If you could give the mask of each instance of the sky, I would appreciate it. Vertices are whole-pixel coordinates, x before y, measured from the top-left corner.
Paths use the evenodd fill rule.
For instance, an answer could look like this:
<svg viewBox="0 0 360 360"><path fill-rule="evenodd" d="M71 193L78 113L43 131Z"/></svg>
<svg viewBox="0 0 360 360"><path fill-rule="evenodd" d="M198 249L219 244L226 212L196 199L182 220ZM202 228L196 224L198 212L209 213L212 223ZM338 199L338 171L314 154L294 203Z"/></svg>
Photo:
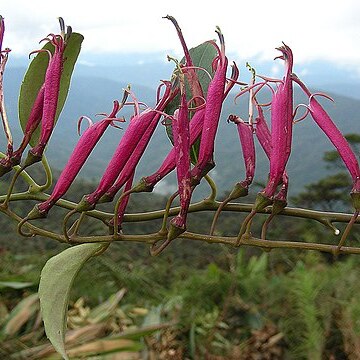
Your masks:
<svg viewBox="0 0 360 360"><path fill-rule="evenodd" d="M158 54L181 56L181 48L174 29L169 21L161 18L168 14L176 18L182 29L189 48L216 37L215 26L219 25L225 37L227 50L243 59L249 57L272 61L277 54L275 48L281 45L282 41L291 47L294 53L295 62L304 63L315 60L325 60L341 66L353 68L355 73L360 77L360 1L356 0L329 1L305 0L300 1L282 0L270 0L236 1L220 0L206 1L184 0L180 1L162 0L113 1L109 0L96 1L68 0L55 1L23 0L1 0L0 13L5 19L6 31L3 45L11 48L13 57L26 56L31 51L39 47L38 41L51 32L59 32L57 17L62 16L66 24L72 26L73 31L82 33L85 37L81 59L85 64L88 58L101 57L102 61L107 57L112 59L125 53L146 53L145 61Z"/></svg>

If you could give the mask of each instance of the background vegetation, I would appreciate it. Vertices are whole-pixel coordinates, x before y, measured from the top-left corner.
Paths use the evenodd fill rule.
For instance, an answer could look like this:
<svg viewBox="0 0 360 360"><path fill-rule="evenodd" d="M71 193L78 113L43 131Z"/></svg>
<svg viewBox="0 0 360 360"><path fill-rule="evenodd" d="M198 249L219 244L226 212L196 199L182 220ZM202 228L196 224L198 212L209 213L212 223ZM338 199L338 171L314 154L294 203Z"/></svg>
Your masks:
<svg viewBox="0 0 360 360"><path fill-rule="evenodd" d="M325 253L273 250L269 252L247 248L236 249L220 245L200 244L177 240L157 258L150 257L148 248L142 244L114 243L107 252L89 261L79 274L72 291L68 323L67 345L72 358L86 358L97 355L102 359L286 359L358 359L360 352L360 286L358 281L360 260L357 256L342 256L336 259ZM29 359L58 358L46 340L39 316L39 306L36 293L41 269L47 260L65 247L45 239L26 239L15 236L15 228L1 217L0 257L0 358ZM350 183L335 152L325 152L324 163L332 175L307 186L292 199L293 204L322 210L351 211L348 195ZM279 238L324 241L337 243L338 239L327 229L313 222L277 216L268 231L268 238ZM163 207L167 198L154 194L134 195L128 211L140 211ZM241 222L240 214L223 213L217 230L221 234L235 234ZM213 213L191 214L188 228L204 231L209 228ZM149 233L160 227L154 222L139 224L125 224L125 232ZM74 199L94 185L79 180L67 195ZM49 227L56 227L57 209L49 217ZM360 139L355 135L347 135L356 150ZM350 240L355 243L360 238L356 225ZM262 220L260 216L253 232L258 232ZM89 224L89 232L95 234L99 229Z"/></svg>

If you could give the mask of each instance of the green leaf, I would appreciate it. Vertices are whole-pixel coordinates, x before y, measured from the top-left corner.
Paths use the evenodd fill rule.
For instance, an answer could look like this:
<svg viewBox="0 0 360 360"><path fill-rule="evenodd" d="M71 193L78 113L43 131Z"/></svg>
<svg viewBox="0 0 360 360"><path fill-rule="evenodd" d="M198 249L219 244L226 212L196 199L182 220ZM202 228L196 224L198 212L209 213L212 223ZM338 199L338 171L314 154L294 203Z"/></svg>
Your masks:
<svg viewBox="0 0 360 360"><path fill-rule="evenodd" d="M25 130L26 124L34 102L39 91L39 90L44 82L46 70L48 65L49 58L47 53L42 52L37 54L30 64L28 69L25 75L20 89L19 102L19 118L22 129ZM82 42L84 38L80 33L72 33L67 43L64 53L64 59L63 71L61 79L57 111L55 121L56 122L60 114L65 103L68 92L70 86L70 82L76 61L80 52ZM29 145L34 146L37 142L40 132L39 127L34 133ZM54 46L49 43L46 43L43 48L54 52Z"/></svg>
<svg viewBox="0 0 360 360"><path fill-rule="evenodd" d="M209 42L205 42L189 50L194 66L203 68L210 74L212 74L212 63L217 54L215 47ZM208 88L210 81L209 77L206 72L201 70L197 70L199 81L203 90L204 96L206 98ZM177 108L179 107L180 103L180 97L176 96L172 102L166 107L165 112L172 115ZM191 156L192 162L196 162L199 150L199 146L200 142L198 140L192 147ZM167 134L171 142L173 143L171 124L166 127ZM187 88L187 93L190 101L191 96L188 85ZM185 58L181 59L181 63L185 63Z"/></svg>
<svg viewBox="0 0 360 360"><path fill-rule="evenodd" d="M66 354L64 341L66 328L67 312L70 290L76 276L85 263L89 259L101 250L107 245L95 243L83 244L69 248L57 255L49 259L42 270L39 287L39 295L42 315L47 336L56 350L62 355L64 359L68 359Z"/></svg>

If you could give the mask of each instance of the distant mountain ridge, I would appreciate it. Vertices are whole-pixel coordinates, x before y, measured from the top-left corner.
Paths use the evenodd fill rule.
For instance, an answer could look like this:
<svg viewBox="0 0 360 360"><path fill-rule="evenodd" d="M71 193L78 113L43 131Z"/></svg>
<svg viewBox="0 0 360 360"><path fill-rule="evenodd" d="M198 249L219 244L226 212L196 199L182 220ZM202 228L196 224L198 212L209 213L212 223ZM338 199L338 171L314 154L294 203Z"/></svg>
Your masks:
<svg viewBox="0 0 360 360"><path fill-rule="evenodd" d="M114 76L113 80L103 77L97 72L86 75L76 69L68 99L51 141L48 151L48 156L53 167L61 169L66 162L78 138L76 129L78 118L83 115L91 116L95 121L94 114L111 111L113 100L122 98L122 89L129 83ZM294 126L294 145L288 168L290 176L290 193L294 194L301 190L304 185L317 180L324 176L327 172L322 160L324 151L331 150L332 146L310 118ZM244 175L243 162L237 133L233 124L227 124L226 120L230 112L246 116L247 106L247 100L241 98L235 106L231 95L225 102L219 127L216 146L216 168L212 173L219 186L219 192L230 190L234 183L242 179ZM335 104L324 102L326 109L344 133L360 133L360 121L357 110L360 105L360 100L332 93L328 93L335 99ZM80 175L92 179L99 179L124 131L111 128L94 151ZM171 145L165 133L165 129L160 124L140 164L137 174L137 178L151 173L156 170L170 149ZM18 91L25 68L8 68L5 77L5 94L9 117L13 124L18 129L14 136L18 142L21 134L17 124L17 101ZM155 100L156 94L155 89L134 83L132 87L138 99L151 106ZM268 162L260 149L257 164L256 181L263 181L267 178ZM159 187L159 191L172 191L175 184L175 177L165 180ZM132 110L130 106L120 113L128 120ZM296 90L296 102L306 102L305 98ZM133 73L127 73L127 79L137 78ZM0 148L4 149L4 138L0 137ZM346 89L343 83L338 89ZM121 127L126 128L126 123ZM157 85L155 81L153 88Z"/></svg>

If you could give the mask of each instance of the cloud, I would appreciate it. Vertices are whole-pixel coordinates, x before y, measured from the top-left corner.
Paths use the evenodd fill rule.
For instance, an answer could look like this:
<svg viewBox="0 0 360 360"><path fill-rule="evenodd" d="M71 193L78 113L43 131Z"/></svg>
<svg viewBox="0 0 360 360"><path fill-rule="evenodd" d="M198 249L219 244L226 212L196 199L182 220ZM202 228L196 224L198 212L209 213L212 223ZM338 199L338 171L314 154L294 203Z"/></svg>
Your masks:
<svg viewBox="0 0 360 360"><path fill-rule="evenodd" d="M57 17L61 15L67 24L71 24L74 30L85 35L83 54L115 54L131 52L143 52L154 53L158 51L175 54L180 53L181 48L175 32L170 22L161 18L168 14L176 16L190 47L217 36L214 31L216 24L220 26L225 36L227 49L244 59L251 57L270 60L276 55L275 47L283 41L292 47L296 62L304 62L312 60L328 60L358 67L360 63L360 48L358 44L358 36L360 32L360 24L358 17L360 6L356 0L342 0L341 5L324 0L316 1L305 0L291 4L286 0L261 0L246 3L223 0L214 4L203 1L184 0L180 3L166 0L151 1L143 0L132 2L105 0L97 2L63 0L59 6L48 2L37 0L22 0L18 1L6 0L2 2L1 10L6 22L5 46L12 48L14 55L25 55L38 46L38 41L49 33L58 31Z"/></svg>

